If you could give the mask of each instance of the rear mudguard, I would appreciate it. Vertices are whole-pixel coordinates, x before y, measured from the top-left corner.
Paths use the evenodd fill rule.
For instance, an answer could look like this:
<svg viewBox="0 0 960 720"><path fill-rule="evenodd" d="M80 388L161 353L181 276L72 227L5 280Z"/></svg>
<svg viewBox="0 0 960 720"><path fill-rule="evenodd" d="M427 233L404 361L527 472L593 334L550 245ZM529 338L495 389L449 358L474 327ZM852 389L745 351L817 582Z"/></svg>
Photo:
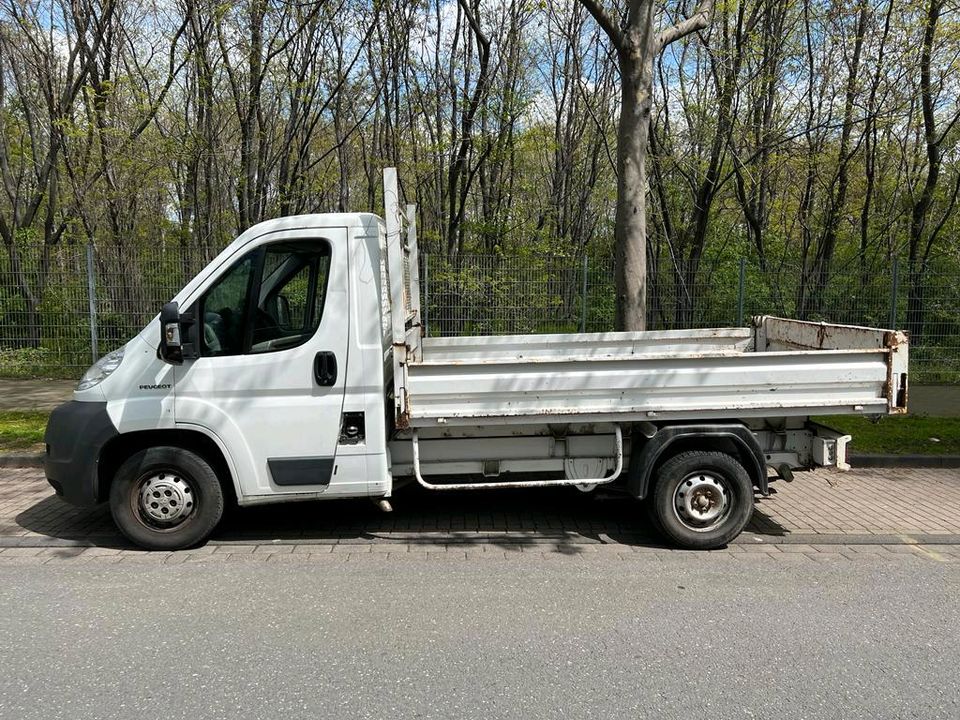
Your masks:
<svg viewBox="0 0 960 720"><path fill-rule="evenodd" d="M755 435L744 425L734 422L724 423L678 424L660 426L651 438L638 431L634 432L626 485L630 494L640 499L646 498L651 482L651 478L659 460L674 455L670 448L677 449L682 444L685 449L714 450L718 443L731 444L736 449L738 458L747 471L754 485L766 496L769 492L763 452Z"/></svg>

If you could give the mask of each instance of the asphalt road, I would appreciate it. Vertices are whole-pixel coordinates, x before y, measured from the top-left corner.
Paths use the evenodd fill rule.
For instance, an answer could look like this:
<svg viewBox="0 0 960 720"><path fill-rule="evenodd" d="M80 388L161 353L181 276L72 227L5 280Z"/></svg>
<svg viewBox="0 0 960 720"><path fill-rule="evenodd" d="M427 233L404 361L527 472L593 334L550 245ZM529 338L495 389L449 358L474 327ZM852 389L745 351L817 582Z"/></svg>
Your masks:
<svg viewBox="0 0 960 720"><path fill-rule="evenodd" d="M428 558L397 563L373 554L343 563L200 563L171 566L50 564L0 567L0 718L23 720L30 718L401 718L960 718L960 628L960 565L911 556L884 561L869 556L839 565L728 557L719 562L704 554L672 553L667 558L560 558L553 562L486 561L447 563Z"/></svg>

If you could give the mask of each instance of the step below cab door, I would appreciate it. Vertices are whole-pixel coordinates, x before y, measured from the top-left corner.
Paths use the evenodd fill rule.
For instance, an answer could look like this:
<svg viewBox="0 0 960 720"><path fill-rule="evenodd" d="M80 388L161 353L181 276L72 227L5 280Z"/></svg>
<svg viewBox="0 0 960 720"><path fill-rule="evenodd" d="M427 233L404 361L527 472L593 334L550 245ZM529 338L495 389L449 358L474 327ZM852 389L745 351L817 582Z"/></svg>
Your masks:
<svg viewBox="0 0 960 720"><path fill-rule="evenodd" d="M365 477L338 477L336 456L348 363L348 249L346 228L325 228L315 231L300 230L269 234L225 266L190 307L194 314L199 357L175 369L175 414L178 427L200 426L218 439L230 455L243 500L256 496L303 493L362 494L366 487Z"/></svg>

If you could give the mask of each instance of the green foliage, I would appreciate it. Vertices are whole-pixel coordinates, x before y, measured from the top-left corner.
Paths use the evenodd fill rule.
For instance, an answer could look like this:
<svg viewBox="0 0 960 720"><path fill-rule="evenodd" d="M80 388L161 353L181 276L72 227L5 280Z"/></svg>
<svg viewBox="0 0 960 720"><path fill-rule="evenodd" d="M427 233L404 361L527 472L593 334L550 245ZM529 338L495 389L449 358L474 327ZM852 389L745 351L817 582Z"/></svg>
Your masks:
<svg viewBox="0 0 960 720"><path fill-rule="evenodd" d="M42 376L42 369L51 365L51 354L46 348L26 348L8 349L0 348L0 377L7 378L29 378Z"/></svg>
<svg viewBox="0 0 960 720"><path fill-rule="evenodd" d="M49 413L26 411L0 411L0 453L41 449Z"/></svg>

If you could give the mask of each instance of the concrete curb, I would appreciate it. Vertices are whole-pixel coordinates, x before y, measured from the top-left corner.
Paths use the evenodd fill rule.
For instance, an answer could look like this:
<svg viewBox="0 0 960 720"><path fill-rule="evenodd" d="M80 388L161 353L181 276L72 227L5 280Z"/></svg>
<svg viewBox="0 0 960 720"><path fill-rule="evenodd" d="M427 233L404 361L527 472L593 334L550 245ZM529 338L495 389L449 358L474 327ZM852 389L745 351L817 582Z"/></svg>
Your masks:
<svg viewBox="0 0 960 720"><path fill-rule="evenodd" d="M43 467L44 461L44 454L20 455L16 455L12 454L8 455L0 454L0 468L39 468Z"/></svg>
<svg viewBox="0 0 960 720"><path fill-rule="evenodd" d="M960 468L960 455L895 455L865 454L863 455L851 455L849 462L853 468L934 468L947 469Z"/></svg>
<svg viewBox="0 0 960 720"><path fill-rule="evenodd" d="M331 545L354 546L401 544L416 546L433 546L442 545L459 547L493 545L572 545L646 546L669 549L661 539L646 535L623 536L617 540L558 533L529 534L476 533L475 537L465 538L463 534L428 532L416 539L417 533L401 533L393 537L388 534L318 538L227 538L210 540L207 544L212 547L251 546L327 546ZM770 546L791 545L849 545L854 546L889 545L960 545L960 535L907 533L899 534L822 534L812 533L777 536L745 532L730 545L766 545ZM29 548L106 547L123 550L140 550L117 535L104 534L75 539L35 535L27 536L0 536L0 548Z"/></svg>

